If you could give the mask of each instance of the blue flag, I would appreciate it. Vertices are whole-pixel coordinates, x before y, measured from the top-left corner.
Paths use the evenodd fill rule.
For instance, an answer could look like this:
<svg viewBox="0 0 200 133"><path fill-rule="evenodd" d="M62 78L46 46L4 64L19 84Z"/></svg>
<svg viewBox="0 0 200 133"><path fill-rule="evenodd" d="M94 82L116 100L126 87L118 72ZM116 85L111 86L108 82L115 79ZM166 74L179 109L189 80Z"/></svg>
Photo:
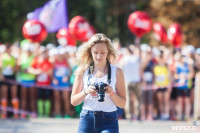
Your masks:
<svg viewBox="0 0 200 133"><path fill-rule="evenodd" d="M68 19L67 10L66 6L67 8L66 0L50 0L42 7L36 9L32 12L27 14L27 19L30 20L38 20L44 24L46 28L49 33L56 32L61 28L67 28L68 24Z"/></svg>

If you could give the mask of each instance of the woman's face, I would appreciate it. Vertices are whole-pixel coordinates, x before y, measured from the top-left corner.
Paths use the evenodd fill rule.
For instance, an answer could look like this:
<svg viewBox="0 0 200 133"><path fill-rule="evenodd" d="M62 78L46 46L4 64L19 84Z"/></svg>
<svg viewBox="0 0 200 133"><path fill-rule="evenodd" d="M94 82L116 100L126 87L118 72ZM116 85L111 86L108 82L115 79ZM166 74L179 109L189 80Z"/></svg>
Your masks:
<svg viewBox="0 0 200 133"><path fill-rule="evenodd" d="M105 43L98 43L94 45L91 49L92 56L95 63L100 64L106 61L107 56L108 52L108 51L107 47Z"/></svg>

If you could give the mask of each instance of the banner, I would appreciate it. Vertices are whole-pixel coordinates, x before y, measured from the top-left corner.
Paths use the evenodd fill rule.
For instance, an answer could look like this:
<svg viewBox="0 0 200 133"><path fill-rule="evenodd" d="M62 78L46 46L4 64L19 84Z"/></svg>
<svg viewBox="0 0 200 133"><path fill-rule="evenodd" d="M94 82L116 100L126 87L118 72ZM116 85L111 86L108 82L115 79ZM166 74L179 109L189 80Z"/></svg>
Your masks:
<svg viewBox="0 0 200 133"><path fill-rule="evenodd" d="M34 11L27 14L27 19L30 20L38 20L44 24L46 28L49 33L56 32L61 28L67 28L68 24L67 6L66 0L50 0L42 7L35 9Z"/></svg>

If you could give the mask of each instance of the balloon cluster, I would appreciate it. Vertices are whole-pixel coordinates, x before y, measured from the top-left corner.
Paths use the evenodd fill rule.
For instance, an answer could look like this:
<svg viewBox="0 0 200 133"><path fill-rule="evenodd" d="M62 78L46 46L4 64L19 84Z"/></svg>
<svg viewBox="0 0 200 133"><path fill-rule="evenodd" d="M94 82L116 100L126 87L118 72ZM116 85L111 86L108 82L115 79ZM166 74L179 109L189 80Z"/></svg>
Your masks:
<svg viewBox="0 0 200 133"><path fill-rule="evenodd" d="M182 42L182 31L180 25L177 23L175 23L171 25L168 30L167 33L168 38L171 43L176 47L180 47L180 46Z"/></svg>
<svg viewBox="0 0 200 133"><path fill-rule="evenodd" d="M157 41L160 41L165 44L166 43L168 42L167 33L164 27L161 23L157 23L153 24L153 27L155 38Z"/></svg>
<svg viewBox="0 0 200 133"><path fill-rule="evenodd" d="M75 46L76 44L76 40L84 42L89 40L90 37L96 33L94 27L89 24L89 23L84 17L80 16L75 16L77 17L72 18L68 26L68 28L62 28L58 31L56 36L60 45L68 45ZM127 25L128 23L128 27L132 33L136 35L137 38L140 38L151 31L152 27L152 23L151 19L147 13L143 11L136 11L129 15ZM154 30L155 39L163 43L168 43L168 39L175 47L180 47L180 46L182 42L182 31L180 26L178 23L172 24L169 28L167 32L166 31L164 27L161 23L157 23L153 24L153 32ZM37 20L29 20L24 24L22 29L24 38L28 39L32 42L41 42L45 40L47 36L47 31L45 27L42 23Z"/></svg>
<svg viewBox="0 0 200 133"><path fill-rule="evenodd" d="M69 32L70 31L66 28L62 28L57 32L56 36L60 45L64 46L68 45L75 46L76 45L76 41L71 35Z"/></svg>
<svg viewBox="0 0 200 133"><path fill-rule="evenodd" d="M72 18L68 26L68 28L62 28L57 32L56 36L58 41L60 45L64 46L68 45L75 46L77 40L83 42L88 41L90 37L96 33L95 28L91 25L89 23L84 17L80 16L75 16L77 17ZM24 23L22 30L24 38L29 40L32 42L41 42L45 40L47 36L47 31L45 27L40 21L36 20L28 20L28 21Z"/></svg>
<svg viewBox="0 0 200 133"><path fill-rule="evenodd" d="M156 40L161 42L165 44L166 43L168 42L168 39L172 45L173 44L176 47L180 47L180 46L182 42L182 31L180 25L177 23L171 25L167 31L165 30L164 26L160 23L156 23L154 24L153 25L153 29L155 37ZM144 35L150 32L152 27L152 22L149 16L146 12L140 11L136 11L129 15L127 24L129 29L132 33L136 35L137 38L141 38Z"/></svg>
<svg viewBox="0 0 200 133"><path fill-rule="evenodd" d="M75 16L77 17L72 18L68 26L68 28L63 28L59 30L56 36L58 40L59 44L64 46L67 45L75 46L76 44L76 40L83 42L88 41L90 37L96 33L96 32L93 26L92 27L89 23L84 17L80 16Z"/></svg>
<svg viewBox="0 0 200 133"><path fill-rule="evenodd" d="M84 42L89 40L90 37L96 33L96 32L93 26L92 27L89 23L84 17L80 16L77 16L73 18L72 19L69 24L69 31L72 36L77 40Z"/></svg>

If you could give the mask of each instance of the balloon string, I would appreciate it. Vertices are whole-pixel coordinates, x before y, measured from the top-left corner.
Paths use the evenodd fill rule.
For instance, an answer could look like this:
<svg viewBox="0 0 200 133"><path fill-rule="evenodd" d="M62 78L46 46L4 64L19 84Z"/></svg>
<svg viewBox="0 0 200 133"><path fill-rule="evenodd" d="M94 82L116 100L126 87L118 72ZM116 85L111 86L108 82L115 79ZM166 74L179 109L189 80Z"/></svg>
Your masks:
<svg viewBox="0 0 200 133"><path fill-rule="evenodd" d="M135 43L136 47L139 47L140 42L141 38L140 37L136 37L135 39Z"/></svg>
<svg viewBox="0 0 200 133"><path fill-rule="evenodd" d="M28 85L29 87L33 87L43 89L45 89L50 90L48 89L53 90L61 90L62 91L63 90L70 91L73 89L70 87L63 87L48 85L43 85L31 84L33 85ZM27 84L20 83L14 80L9 80L7 79L6 81L2 81L4 82L15 85L20 85L21 86L25 85L26 87Z"/></svg>

